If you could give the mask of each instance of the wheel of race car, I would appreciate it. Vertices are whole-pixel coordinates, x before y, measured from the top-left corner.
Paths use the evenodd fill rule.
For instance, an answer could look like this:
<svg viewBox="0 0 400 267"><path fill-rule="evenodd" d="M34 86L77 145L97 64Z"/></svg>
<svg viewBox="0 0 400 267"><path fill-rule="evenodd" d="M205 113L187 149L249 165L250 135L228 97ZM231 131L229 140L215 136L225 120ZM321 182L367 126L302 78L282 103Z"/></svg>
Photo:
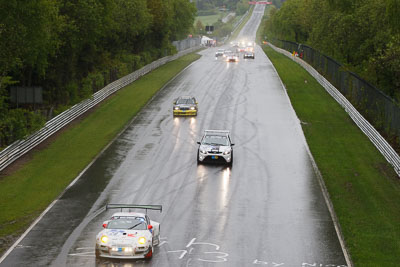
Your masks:
<svg viewBox="0 0 400 267"><path fill-rule="evenodd" d="M100 253L98 249L95 249L95 254L96 258L99 258L100 257Z"/></svg>
<svg viewBox="0 0 400 267"><path fill-rule="evenodd" d="M161 226L159 224L158 231L158 239L157 237L158 244L156 245L160 245L161 239L161 234L160 230Z"/></svg>
<svg viewBox="0 0 400 267"><path fill-rule="evenodd" d="M153 247L150 247L149 251L147 255L145 257L146 260L151 260L153 255Z"/></svg>
<svg viewBox="0 0 400 267"><path fill-rule="evenodd" d="M197 160L197 164L200 165L201 163L201 161L199 159L199 151L198 149Z"/></svg>
<svg viewBox="0 0 400 267"><path fill-rule="evenodd" d="M233 150L231 153L231 161L227 164L230 166L232 166L233 162Z"/></svg>

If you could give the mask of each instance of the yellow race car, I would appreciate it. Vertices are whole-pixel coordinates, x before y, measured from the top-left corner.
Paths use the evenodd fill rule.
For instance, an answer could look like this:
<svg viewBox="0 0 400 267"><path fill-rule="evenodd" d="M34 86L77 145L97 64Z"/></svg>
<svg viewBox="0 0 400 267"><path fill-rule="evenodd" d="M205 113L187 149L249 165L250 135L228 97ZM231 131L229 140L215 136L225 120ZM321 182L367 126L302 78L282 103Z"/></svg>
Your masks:
<svg viewBox="0 0 400 267"><path fill-rule="evenodd" d="M182 96L174 100L173 105L173 115L176 116L197 116L198 108L198 103L194 97L188 96Z"/></svg>

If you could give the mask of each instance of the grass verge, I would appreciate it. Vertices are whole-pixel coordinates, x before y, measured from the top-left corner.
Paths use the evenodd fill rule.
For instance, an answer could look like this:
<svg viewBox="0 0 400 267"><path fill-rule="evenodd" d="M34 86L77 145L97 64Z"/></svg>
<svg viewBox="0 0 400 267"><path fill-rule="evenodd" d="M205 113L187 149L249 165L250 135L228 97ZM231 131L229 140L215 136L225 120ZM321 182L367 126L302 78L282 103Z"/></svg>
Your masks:
<svg viewBox="0 0 400 267"><path fill-rule="evenodd" d="M190 54L162 66L122 89L101 104L78 124L72 126L61 134L50 144L45 148L33 154L32 159L11 175L4 177L0 180L0 254L14 241L16 236L20 235L32 222L66 187L127 124L162 86L178 74L181 70L200 57L196 54Z"/></svg>
<svg viewBox="0 0 400 267"><path fill-rule="evenodd" d="M300 66L290 59L267 46L263 49L273 63L285 85L293 106L299 118L302 122L302 127L311 151L325 182L341 226L346 243L355 266L398 266L400 261L400 181L392 168L369 140L359 129L340 106L324 89L321 85Z"/></svg>
<svg viewBox="0 0 400 267"><path fill-rule="evenodd" d="M195 19L194 26L196 25L197 21L201 21L204 26L208 25L212 25L220 19L221 19L228 13L219 12L218 14L205 16L197 16Z"/></svg>

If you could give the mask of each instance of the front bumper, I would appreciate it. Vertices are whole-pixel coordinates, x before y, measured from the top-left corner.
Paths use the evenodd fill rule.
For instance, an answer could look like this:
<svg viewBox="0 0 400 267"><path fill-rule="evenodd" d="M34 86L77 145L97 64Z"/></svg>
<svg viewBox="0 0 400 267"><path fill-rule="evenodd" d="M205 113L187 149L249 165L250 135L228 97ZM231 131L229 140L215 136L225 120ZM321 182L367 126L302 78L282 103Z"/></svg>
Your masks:
<svg viewBox="0 0 400 267"><path fill-rule="evenodd" d="M151 247L145 247L141 249L138 247L132 249L134 250L127 252L123 250L117 251L112 251L112 249L108 247L102 247L104 246L98 247L97 245L96 249L98 252L98 256L101 257L106 258L127 259L140 259L147 258L150 253L152 249Z"/></svg>
<svg viewBox="0 0 400 267"><path fill-rule="evenodd" d="M173 115L176 116L196 116L197 114L197 110L173 110Z"/></svg>
<svg viewBox="0 0 400 267"><path fill-rule="evenodd" d="M232 159L231 154L232 153L224 155L223 153L219 153L217 154L208 152L206 153L199 152L198 160L201 162L206 162L225 163L230 163Z"/></svg>

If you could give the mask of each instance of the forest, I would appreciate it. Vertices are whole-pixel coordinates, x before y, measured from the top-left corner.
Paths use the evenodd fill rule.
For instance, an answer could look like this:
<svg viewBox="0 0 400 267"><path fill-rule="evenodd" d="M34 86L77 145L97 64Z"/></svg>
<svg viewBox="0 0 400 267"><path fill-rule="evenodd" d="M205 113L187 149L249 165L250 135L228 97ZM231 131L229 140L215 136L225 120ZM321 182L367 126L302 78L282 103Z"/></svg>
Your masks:
<svg viewBox="0 0 400 267"><path fill-rule="evenodd" d="M185 0L33 0L26 1L13 0L2 0L0 4L0 149L41 127L47 119L61 112L72 105L88 97L109 83L161 57L175 53L175 47L171 46L172 41L186 38L192 27L197 10L195 4ZM39 86L43 88L43 103L35 106L26 104L17 107L10 100L10 89L14 86L23 86L28 87Z"/></svg>
<svg viewBox="0 0 400 267"><path fill-rule="evenodd" d="M273 7L269 10L268 19L265 26L265 34L268 38L292 41L306 44L342 63L347 70L354 72L377 87L397 102L400 102L400 0L392 0L375 1L371 0L286 0L280 9Z"/></svg>

